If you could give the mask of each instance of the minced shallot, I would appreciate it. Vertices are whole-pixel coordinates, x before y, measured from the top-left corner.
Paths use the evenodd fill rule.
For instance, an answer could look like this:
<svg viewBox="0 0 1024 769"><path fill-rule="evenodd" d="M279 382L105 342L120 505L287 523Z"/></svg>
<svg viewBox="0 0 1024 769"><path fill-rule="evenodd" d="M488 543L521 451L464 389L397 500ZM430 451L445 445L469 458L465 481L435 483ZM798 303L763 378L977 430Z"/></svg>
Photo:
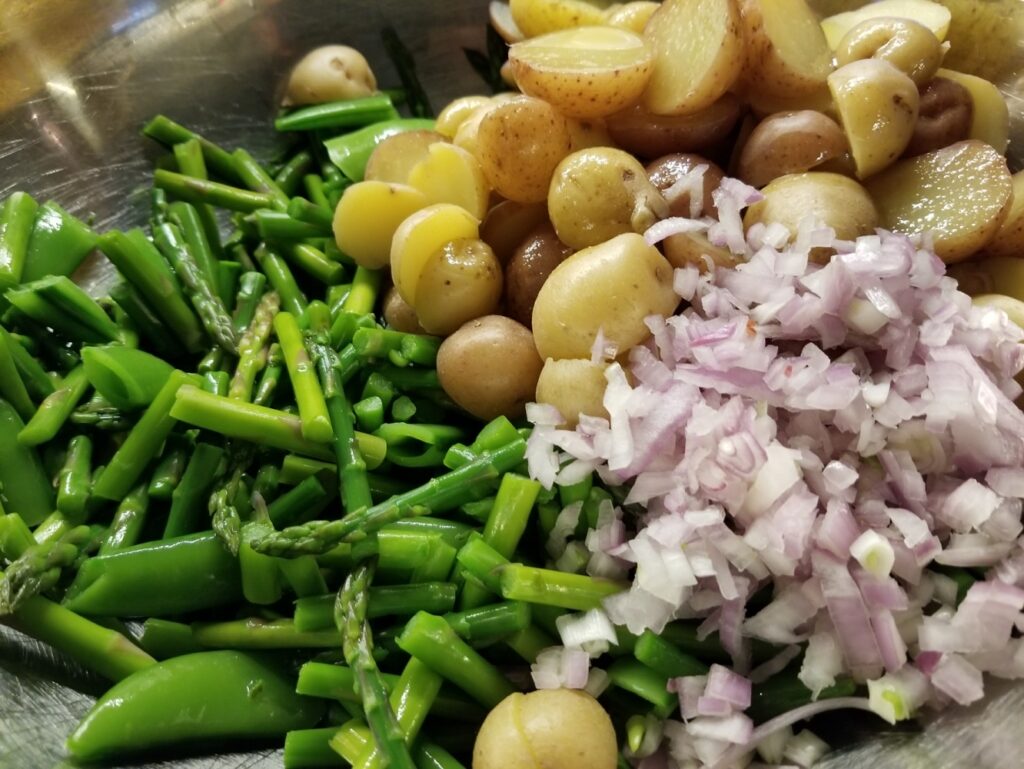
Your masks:
<svg viewBox="0 0 1024 769"><path fill-rule="evenodd" d="M705 677L669 680L680 699L683 722L666 721L662 746L643 765L725 768L740 763L756 742L806 716L839 706L870 709L890 720L909 717L921 706L971 702L982 696L983 674L1024 678L1024 543L1021 520L1024 491L1024 416L1014 402L1022 392L1014 377L1024 365L1024 333L999 310L973 306L929 247L929 240L883 231L846 242L808 216L789 245L776 227L757 225L744 234L739 213L760 194L733 179L714 193L720 220L675 218L657 223L647 235L652 244L675 233L700 232L747 260L736 269L677 269L673 284L686 305L676 316L647 318L651 338L606 368L605 418L585 416L569 431L551 406L530 404L529 471L546 486L576 482L594 470L608 486L624 487L621 507L606 501L580 548L591 575L632 579L629 590L604 600L603 612L566 624L573 646L534 667L537 686L586 686L589 650L610 638L606 619L635 633L660 632L676 618L697 621L699 638L715 633L731 657L731 668L717 666ZM755 639L779 645L775 668L800 655L799 679L816 694L846 675L867 686L873 696L816 702L755 727L744 712L750 698L751 644ZM959 596L948 567L985 574ZM563 550L580 512L567 510L565 532L553 533L552 556ZM769 589L769 604L747 610L748 599ZM821 247L835 251L826 265L810 258ZM599 338L594 360L609 361L605 341Z"/></svg>

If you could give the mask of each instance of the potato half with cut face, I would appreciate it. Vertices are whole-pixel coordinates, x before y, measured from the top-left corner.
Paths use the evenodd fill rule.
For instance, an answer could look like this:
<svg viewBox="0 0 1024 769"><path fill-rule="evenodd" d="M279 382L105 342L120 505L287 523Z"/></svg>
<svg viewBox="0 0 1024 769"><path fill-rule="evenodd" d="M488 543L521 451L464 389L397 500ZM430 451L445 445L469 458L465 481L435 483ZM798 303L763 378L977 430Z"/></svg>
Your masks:
<svg viewBox="0 0 1024 769"><path fill-rule="evenodd" d="M983 249L1001 227L1010 208L1012 197L1012 182L1005 158L988 144L975 140L968 140L900 162L868 180L866 185L876 204L883 228L910 234L929 232L933 233L935 253L947 263L960 261Z"/></svg>
<svg viewBox="0 0 1024 769"><path fill-rule="evenodd" d="M509 9L511 17L521 33L527 38L585 25L598 25L603 23L603 10L583 0L510 0Z"/></svg>
<svg viewBox="0 0 1024 769"><path fill-rule="evenodd" d="M633 104L641 95L650 77L653 66L653 55L649 45L638 35L623 28L599 27L584 27L556 32L530 39L512 46L509 52L509 60L516 83L524 93L547 100L565 116L580 118L604 117Z"/></svg>
<svg viewBox="0 0 1024 769"><path fill-rule="evenodd" d="M804 0L742 0L740 5L746 61L744 80L748 89L766 95L790 99L818 92L832 70L832 54L815 14Z"/></svg>
<svg viewBox="0 0 1024 769"><path fill-rule="evenodd" d="M944 40L951 22L951 13L949 9L938 3L931 0L881 0L866 5L856 10L843 12L822 20L821 26L831 49L836 49L845 35L858 24L866 20L880 17L903 18L918 22L931 30L940 41Z"/></svg>
<svg viewBox="0 0 1024 769"><path fill-rule="evenodd" d="M727 92L741 75L744 63L739 11L736 0L666 0L648 22L643 33L654 51L654 69L643 98L643 107L652 113L666 115L682 115L697 112L713 104Z"/></svg>

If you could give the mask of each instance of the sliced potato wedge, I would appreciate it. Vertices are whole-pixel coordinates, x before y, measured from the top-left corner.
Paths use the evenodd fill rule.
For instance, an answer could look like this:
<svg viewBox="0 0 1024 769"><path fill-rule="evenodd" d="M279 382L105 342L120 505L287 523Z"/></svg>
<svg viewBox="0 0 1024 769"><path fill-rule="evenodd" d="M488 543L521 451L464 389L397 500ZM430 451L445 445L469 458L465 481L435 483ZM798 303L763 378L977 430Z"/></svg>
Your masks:
<svg viewBox="0 0 1024 769"><path fill-rule="evenodd" d="M654 53L654 69L643 98L643 105L650 112L663 115L677 115L692 114L712 105L728 91L741 75L744 64L739 12L736 0L666 0L645 26L644 35L651 45Z"/></svg>
<svg viewBox="0 0 1024 769"><path fill-rule="evenodd" d="M1013 257L1020 258L1024 257L1024 172L1018 172L1012 176L1012 201L1004 221L992 239L984 248L984 255L994 257Z"/></svg>
<svg viewBox="0 0 1024 769"><path fill-rule="evenodd" d="M461 239L476 239L478 235L478 220L465 210L456 205L442 203L426 207L406 218L395 230L390 252L391 275L394 283L402 298L412 307L416 307L416 291L420 275L426 262L449 242Z"/></svg>
<svg viewBox="0 0 1024 769"><path fill-rule="evenodd" d="M988 143L1000 153L1005 153L1009 144L1009 111L1007 103L999 89L991 81L972 75L943 68L938 70L937 75L953 81L963 86L971 95L974 107L971 127L969 137Z"/></svg>
<svg viewBox="0 0 1024 769"><path fill-rule="evenodd" d="M546 100L566 116L578 118L593 118L607 116L636 102L650 79L653 66L653 55L649 46L639 35L624 29L596 26L564 30L533 38L511 46L509 60L516 83L524 93Z"/></svg>
<svg viewBox="0 0 1024 769"><path fill-rule="evenodd" d="M406 184L411 170L414 166L426 157L430 146L435 143L446 141L445 137L436 131L424 130L403 131L388 137L376 146L367 163L364 179L399 184Z"/></svg>
<svg viewBox="0 0 1024 769"><path fill-rule="evenodd" d="M406 217L427 205L426 196L420 191L410 186L379 181L362 181L350 185L344 192L334 213L333 230L338 248L353 258L358 265L371 269L378 269L388 264L393 234ZM371 221L374 226L366 226Z"/></svg>
<svg viewBox="0 0 1024 769"><path fill-rule="evenodd" d="M1000 228L1010 208L1012 196L1012 181L1004 157L983 141L968 140L922 155L901 161L867 181L866 185L879 211L882 227L909 234L932 231L936 253L947 263L960 261L983 249Z"/></svg>
<svg viewBox="0 0 1024 769"><path fill-rule="evenodd" d="M867 19L883 17L908 18L930 28L940 41L944 40L951 22L951 13L946 7L930 0L881 0L878 2L870 3L856 10L840 13L822 20L821 26L831 49L835 50L848 31Z"/></svg>
<svg viewBox="0 0 1024 769"><path fill-rule="evenodd" d="M643 32L650 18L659 7L659 3L648 0L634 0L623 4L614 4L608 7L605 12L605 23L612 26L630 30L639 34Z"/></svg>
<svg viewBox="0 0 1024 769"><path fill-rule="evenodd" d="M740 5L746 61L744 80L749 90L772 96L790 99L819 92L832 69L832 54L816 16L804 0L741 0Z"/></svg>
<svg viewBox="0 0 1024 769"><path fill-rule="evenodd" d="M855 163L858 178L864 179L890 165L903 154L913 134L918 115L920 98L917 87L910 77L886 62L875 58L850 62L829 75L828 84Z"/></svg>

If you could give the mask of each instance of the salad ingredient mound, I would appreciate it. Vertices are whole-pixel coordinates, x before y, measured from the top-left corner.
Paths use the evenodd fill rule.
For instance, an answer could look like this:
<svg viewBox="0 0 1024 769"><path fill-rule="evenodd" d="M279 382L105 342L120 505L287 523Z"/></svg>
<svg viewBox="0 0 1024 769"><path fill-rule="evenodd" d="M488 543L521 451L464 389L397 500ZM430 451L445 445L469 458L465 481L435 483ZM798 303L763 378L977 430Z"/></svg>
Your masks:
<svg viewBox="0 0 1024 769"><path fill-rule="evenodd" d="M671 679L683 720L663 723L669 753L679 765L725 766L793 717L755 727L749 715L751 687L799 661L797 678L815 698L844 678L866 685L869 699L859 702L893 723L929 706L971 703L983 696L982 672L1013 679L1024 675L1024 650L1013 629L1023 620L1021 493L1024 488L1024 415L1014 404L1022 389L1012 378L1024 367L1024 332L1001 311L973 304L946 272L927 239L886 232L843 241L812 215L805 216L791 245L784 226L756 224L743 233L737 213L764 195L728 178L713 195L717 209L735 214L717 223L683 218L664 220L646 232L649 243L694 229L709 229L712 241L730 245L744 262L731 270L676 269L674 288L686 305L680 314L645 318L652 337L623 357L598 334L590 364L604 369L603 415L580 415L573 430L554 406L536 403L527 407L534 429L527 444L530 473L547 487L576 485L595 471L605 484L623 489L620 504L605 500L584 539L574 536L582 504L566 505L547 546L560 567L630 584L627 590L603 599L602 619L584 614L562 622L561 666L534 664L535 685L589 687L611 641L608 620L636 635L663 634L675 619L698 620L697 639L718 636L730 665ZM773 657L753 659L753 644L773 644ZM824 266L811 259L817 247L836 251ZM810 711L858 704L841 698Z"/></svg>

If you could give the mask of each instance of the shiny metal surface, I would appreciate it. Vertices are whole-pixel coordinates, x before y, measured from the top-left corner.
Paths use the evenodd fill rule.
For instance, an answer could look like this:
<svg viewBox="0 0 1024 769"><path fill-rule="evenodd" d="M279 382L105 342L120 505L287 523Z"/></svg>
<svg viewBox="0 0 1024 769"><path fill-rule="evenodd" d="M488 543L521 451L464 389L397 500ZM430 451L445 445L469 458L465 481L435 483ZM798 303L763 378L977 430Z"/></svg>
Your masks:
<svg viewBox="0 0 1024 769"><path fill-rule="evenodd" d="M76 215L92 218L98 229L142 223L148 202L144 196L156 150L137 133L144 120L161 111L228 147L247 146L258 156L271 154L277 142L269 123L276 106L275 88L291 62L310 47L329 42L352 43L365 51L384 87L398 84L379 43L378 29L392 23L415 54L424 83L435 105L483 87L461 56L462 46L483 48L487 0L448 2L313 0L0 0L0 198L13 189L24 189L41 199L55 198ZM862 741L864 720L836 716L825 725L833 739L856 742L818 765L830 769L1019 769L1024 766L1024 688L993 684L987 701L974 708L928 721L921 732L876 735ZM0 625L0 769L45 769L72 766L64 760L63 741L104 686L51 651ZM986 50L984 64L1009 92L1014 123L1013 167L1020 168L1024 104L1018 94L1020 0L959 0L954 4L971 9L988 5L1007 10L1001 32L1012 44L995 53ZM265 768L282 766L281 751L255 749L248 752L122 765L170 769ZM102 268L81 277L96 290L102 290ZM862 3L819 0L830 12Z"/></svg>

